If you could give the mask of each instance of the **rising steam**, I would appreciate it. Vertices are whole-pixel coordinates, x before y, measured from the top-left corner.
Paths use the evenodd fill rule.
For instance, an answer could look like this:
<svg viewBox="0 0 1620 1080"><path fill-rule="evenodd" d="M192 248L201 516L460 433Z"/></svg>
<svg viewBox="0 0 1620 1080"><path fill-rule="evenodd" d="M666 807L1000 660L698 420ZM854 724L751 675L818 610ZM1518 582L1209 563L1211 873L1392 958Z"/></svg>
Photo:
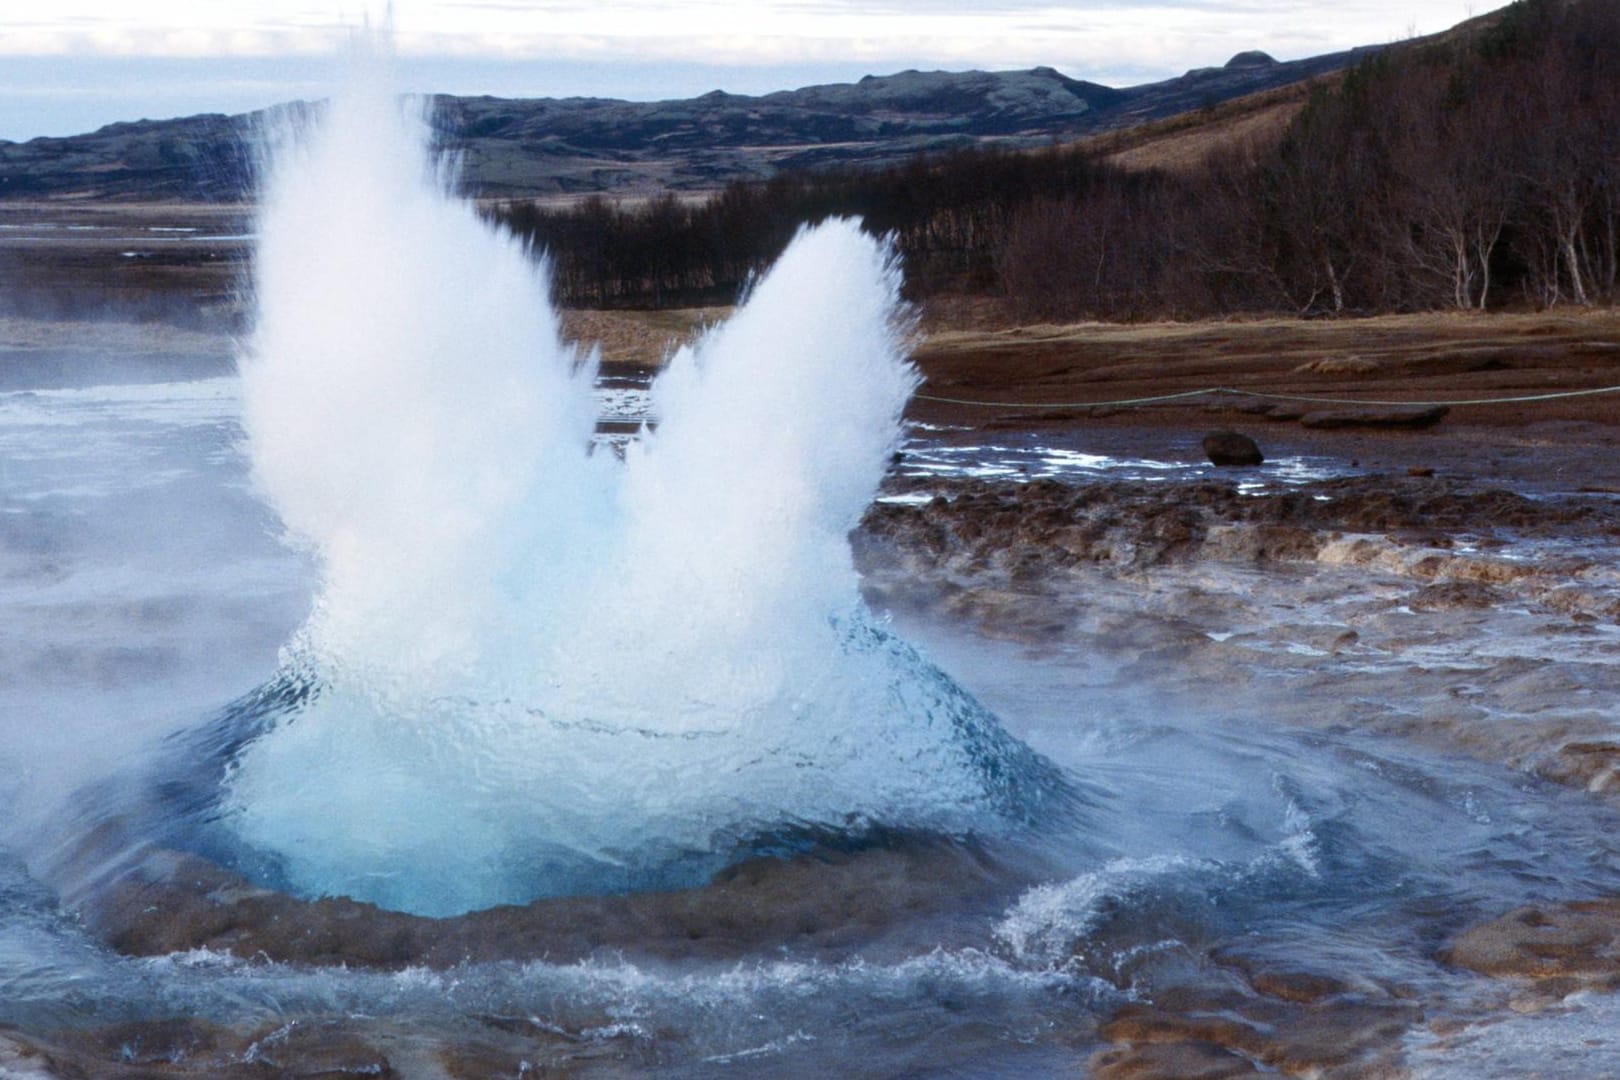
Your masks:
<svg viewBox="0 0 1620 1080"><path fill-rule="evenodd" d="M557 893L688 884L783 831L860 829L872 823L967 832L1009 808L1027 754L950 681L872 623L860 604L847 538L881 481L916 374L907 361L897 262L891 249L843 220L802 232L733 318L672 359L652 390L659 425L618 457L592 448L594 363L562 342L542 271L521 244L448 195L448 180L427 153L427 127L370 76L333 102L319 122L272 138L255 289L259 315L241 362L253 476L294 540L315 553L323 584L310 619L286 652L287 677L314 688L237 755L226 778L225 819L243 843L271 859L285 886L437 915Z"/></svg>

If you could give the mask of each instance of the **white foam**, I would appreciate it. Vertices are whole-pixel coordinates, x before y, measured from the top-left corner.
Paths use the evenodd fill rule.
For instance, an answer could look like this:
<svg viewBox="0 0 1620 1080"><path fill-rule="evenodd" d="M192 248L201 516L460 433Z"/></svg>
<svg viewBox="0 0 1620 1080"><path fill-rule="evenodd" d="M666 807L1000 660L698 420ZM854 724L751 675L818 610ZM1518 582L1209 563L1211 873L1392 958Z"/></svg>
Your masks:
<svg viewBox="0 0 1620 1080"><path fill-rule="evenodd" d="M1021 963L1039 966L1062 966L1073 954L1075 944L1093 930L1107 900L1127 897L1170 877L1216 869L1218 864L1181 855L1160 855L1139 858L1129 857L1116 858L1095 869L1065 881L1038 885L1027 890L994 929L995 936Z"/></svg>
<svg viewBox="0 0 1620 1080"><path fill-rule="evenodd" d="M732 319L674 357L650 391L659 427L615 455L591 452L593 365L561 343L542 274L521 245L445 194L446 179L427 164L425 127L371 77L336 100L319 126L279 136L260 231L257 323L242 364L245 421L257 480L293 536L317 555L324 583L312 617L288 653L324 687L317 700L241 754L230 782L229 812L241 838L278 858L293 887L439 914L577 889L668 884L653 868L698 853L724 852L750 833L792 824L842 828L874 820L962 831L985 814L989 717L913 652L868 624L846 537L873 496L900 435L899 414L917 378L904 353L898 270L890 249L845 220L804 231Z"/></svg>

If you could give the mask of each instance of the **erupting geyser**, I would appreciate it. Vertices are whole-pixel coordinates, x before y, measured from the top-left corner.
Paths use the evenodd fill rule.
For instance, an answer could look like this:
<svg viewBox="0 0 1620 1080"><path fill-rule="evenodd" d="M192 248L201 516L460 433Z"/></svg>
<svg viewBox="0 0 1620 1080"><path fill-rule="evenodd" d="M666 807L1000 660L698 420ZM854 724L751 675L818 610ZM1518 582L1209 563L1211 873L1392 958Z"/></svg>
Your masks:
<svg viewBox="0 0 1620 1080"><path fill-rule="evenodd" d="M284 692L261 697L253 735L226 770L220 819L262 873L304 895L340 894L436 915L564 893L697 884L725 862L801 835L890 826L969 834L1025 814L1044 788L1039 761L936 669L871 621L860 603L847 538L875 491L898 436L898 416L913 386L893 251L843 220L803 231L732 319L674 357L652 388L658 424L619 456L592 449L594 360L562 344L543 273L522 246L449 196L449 179L426 151L427 129L374 79L364 79L313 123L271 141L255 288L257 320L240 362L254 478L295 540L312 550L323 582L309 620L285 651Z"/></svg>

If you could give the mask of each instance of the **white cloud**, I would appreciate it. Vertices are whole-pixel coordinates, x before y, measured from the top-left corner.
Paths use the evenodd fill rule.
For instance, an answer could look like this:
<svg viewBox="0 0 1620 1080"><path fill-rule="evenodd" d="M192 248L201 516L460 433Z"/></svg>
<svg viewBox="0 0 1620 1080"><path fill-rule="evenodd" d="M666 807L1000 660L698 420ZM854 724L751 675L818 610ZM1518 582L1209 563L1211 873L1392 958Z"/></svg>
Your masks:
<svg viewBox="0 0 1620 1080"><path fill-rule="evenodd" d="M1177 54L1187 62L1211 60L1208 50L1234 43L1294 55L1390 40L1412 30L1430 32L1464 18L1468 4L1444 1L1426 5L1421 18L1405 0L1348 0L1334 5L1298 0L1104 0L1069 4L984 0L969 7L947 0L757 0L614 0L594 4L565 0L402 0L394 6L399 46L405 54L544 58L594 56L756 64L841 57L938 56L939 62L1008 67L1060 52L1076 63L1145 62L1151 57ZM328 54L342 49L352 25L382 9L377 0L327 4L295 0L246 0L206 4L168 0L57 0L53 5L0 14L0 54L200 57Z"/></svg>
<svg viewBox="0 0 1620 1080"><path fill-rule="evenodd" d="M1050 65L1072 76L1115 86L1165 79L1257 47L1286 60L1441 29L1472 13L1469 0L1438 0L1423 6L1420 23L1406 0L1094 0L1072 3L978 0L679 0L394 0L396 49L415 89L525 96L585 94L646 99L687 96L715 88L752 93L912 68L1003 69ZM176 115L189 111L237 111L309 94L309 64L341 56L364 19L380 20L384 0L236 0L203 4L193 0L17 0L0 6L0 139L64 133L134 115ZM214 64L254 65L256 92L206 97L219 84L196 73ZM107 88L94 109L78 84L97 79ZM144 73L138 81L108 75L133 66ZM51 100L77 104L53 111Z"/></svg>

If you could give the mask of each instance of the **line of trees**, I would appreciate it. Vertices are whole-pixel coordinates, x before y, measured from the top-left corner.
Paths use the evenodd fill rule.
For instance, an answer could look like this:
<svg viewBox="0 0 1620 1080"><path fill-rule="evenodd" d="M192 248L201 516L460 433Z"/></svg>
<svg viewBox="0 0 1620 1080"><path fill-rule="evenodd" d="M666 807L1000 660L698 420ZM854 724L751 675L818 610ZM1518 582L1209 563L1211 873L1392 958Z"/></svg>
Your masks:
<svg viewBox="0 0 1620 1080"><path fill-rule="evenodd" d="M1310 314L1610 302L1620 295L1620 0L1520 0L1491 25L1444 43L1381 52L1330 85L1320 85L1278 142L1260 146L1228 146L1193 174L1138 188L1073 194L1024 207L1013 219L1002 259L1005 293L1024 316L1060 317L1282 311Z"/></svg>
<svg viewBox="0 0 1620 1080"><path fill-rule="evenodd" d="M1000 292L1023 318L1124 318L1254 311L1329 313L1608 302L1620 299L1620 0L1519 0L1488 26L1442 43L1386 50L1314 93L1278 141L1227 147L1188 174L1126 171L1062 147L1035 154L976 150L928 158L881 173L790 174L761 184L736 184L703 203L666 196L635 207L595 198L568 210L508 205L496 214L551 254L560 300L582 306L683 304L734 298L748 277L776 257L800 223L836 214L860 214L873 232L895 234L905 260L908 292L915 299L946 292Z"/></svg>
<svg viewBox="0 0 1620 1080"><path fill-rule="evenodd" d="M680 304L733 299L750 277L776 259L801 224L840 215L861 217L870 232L894 235L905 263L907 291L915 298L945 291L981 292L999 288L1000 252L1014 216L1031 201L1092 191L1108 184L1149 184L1073 150L1054 150L1040 155L973 148L940 156L921 156L904 165L880 171L836 171L785 174L761 183L734 183L709 199L694 202L668 194L640 203L622 203L594 196L568 208L518 202L495 207L493 216L551 256L555 288L563 304L600 307Z"/></svg>
<svg viewBox="0 0 1620 1080"><path fill-rule="evenodd" d="M1227 149L1179 194L1186 207L1169 215L1183 228L1170 253L1202 278L1202 291L1177 271L1175 292L1217 310L1253 306L1322 312L1473 308L1526 300L1539 306L1616 300L1616 223L1620 216L1620 0L1524 0L1475 36L1425 48L1389 51L1370 59L1331 88L1319 88L1277 145L1262 151Z"/></svg>

